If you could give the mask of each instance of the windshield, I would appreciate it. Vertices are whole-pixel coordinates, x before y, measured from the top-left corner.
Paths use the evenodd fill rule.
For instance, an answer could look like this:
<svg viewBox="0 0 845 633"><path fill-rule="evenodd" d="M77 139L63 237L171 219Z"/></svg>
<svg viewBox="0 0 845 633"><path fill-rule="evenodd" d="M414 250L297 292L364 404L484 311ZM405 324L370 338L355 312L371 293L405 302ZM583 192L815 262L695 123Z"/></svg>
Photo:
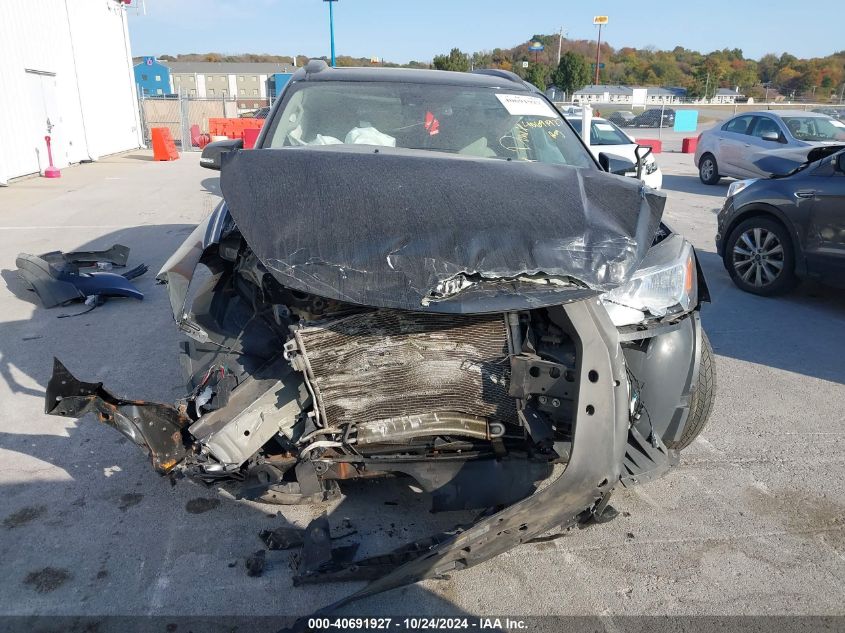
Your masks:
<svg viewBox="0 0 845 633"><path fill-rule="evenodd" d="M389 82L301 82L292 86L274 120L264 146L275 148L306 145L365 144L454 153L471 156L595 167L591 157L562 118L545 99L529 93L476 87Z"/></svg>
<svg viewBox="0 0 845 633"><path fill-rule="evenodd" d="M783 117L783 121L795 139L805 141L840 141L845 140L845 123L837 120L821 117L805 117L795 116L793 117Z"/></svg>
<svg viewBox="0 0 845 633"><path fill-rule="evenodd" d="M593 120L591 123L591 128L590 145L629 145L634 143L628 136L612 123L602 120ZM569 122L578 133L581 134L583 120L577 119L569 119Z"/></svg>

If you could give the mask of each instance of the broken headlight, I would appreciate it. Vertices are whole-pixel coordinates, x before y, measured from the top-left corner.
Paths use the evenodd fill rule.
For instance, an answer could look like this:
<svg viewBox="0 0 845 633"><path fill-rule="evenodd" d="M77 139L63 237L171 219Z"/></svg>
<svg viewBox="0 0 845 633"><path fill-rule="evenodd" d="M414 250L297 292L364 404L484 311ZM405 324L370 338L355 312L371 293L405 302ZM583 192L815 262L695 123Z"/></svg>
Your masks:
<svg viewBox="0 0 845 633"><path fill-rule="evenodd" d="M640 323L650 318L659 318L669 315L686 313L697 304L697 272L694 252L691 243L678 235L673 235L651 248L639 268L625 285L604 294L601 298L614 324L620 326Z"/></svg>

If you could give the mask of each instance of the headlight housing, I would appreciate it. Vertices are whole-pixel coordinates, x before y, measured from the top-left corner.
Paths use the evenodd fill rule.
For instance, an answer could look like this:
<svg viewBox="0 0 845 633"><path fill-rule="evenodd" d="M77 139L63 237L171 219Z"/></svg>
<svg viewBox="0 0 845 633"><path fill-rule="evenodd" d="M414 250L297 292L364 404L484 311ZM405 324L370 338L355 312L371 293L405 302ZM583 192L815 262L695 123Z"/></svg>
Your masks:
<svg viewBox="0 0 845 633"><path fill-rule="evenodd" d="M615 325L620 326L641 323L652 318L661 318L669 315L686 313L697 305L697 271L694 251L691 244L679 235L672 235L651 248L640 267L626 284L602 295L601 299Z"/></svg>
<svg viewBox="0 0 845 633"><path fill-rule="evenodd" d="M644 172L648 175L652 174L658 170L658 166L656 162L652 156L646 158L644 165Z"/></svg>
<svg viewBox="0 0 845 633"><path fill-rule="evenodd" d="M759 179L752 179L740 180L732 182L729 186L726 197L730 197L738 193L752 184Z"/></svg>

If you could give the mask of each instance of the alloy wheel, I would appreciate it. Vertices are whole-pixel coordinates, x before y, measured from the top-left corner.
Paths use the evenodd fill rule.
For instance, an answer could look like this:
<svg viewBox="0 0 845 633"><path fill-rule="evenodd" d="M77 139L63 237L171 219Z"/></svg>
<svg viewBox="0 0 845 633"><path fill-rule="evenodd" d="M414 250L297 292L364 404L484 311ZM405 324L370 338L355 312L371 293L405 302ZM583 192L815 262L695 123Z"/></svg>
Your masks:
<svg viewBox="0 0 845 633"><path fill-rule="evenodd" d="M784 267L784 251L783 246L775 233L764 228L756 227L747 230L740 235L733 248L733 267L739 277L745 282L758 288L762 288L771 284L781 275Z"/></svg>
<svg viewBox="0 0 845 633"><path fill-rule="evenodd" d="M715 165L711 159L707 158L702 162L701 167L701 175L704 180L709 180L713 177L715 169Z"/></svg>

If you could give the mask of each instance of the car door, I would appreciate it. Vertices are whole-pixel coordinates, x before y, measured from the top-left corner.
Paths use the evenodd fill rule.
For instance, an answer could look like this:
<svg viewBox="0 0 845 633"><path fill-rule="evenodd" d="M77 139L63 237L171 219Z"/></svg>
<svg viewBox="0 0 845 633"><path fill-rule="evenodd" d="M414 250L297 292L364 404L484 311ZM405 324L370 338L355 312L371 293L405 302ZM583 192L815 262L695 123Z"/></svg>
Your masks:
<svg viewBox="0 0 845 633"><path fill-rule="evenodd" d="M744 158L747 154L747 147L750 143L749 131L753 123L754 115L742 115L733 118L723 124L716 138L716 158L720 174L730 176L743 178L753 176L754 173L742 168Z"/></svg>
<svg viewBox="0 0 845 633"><path fill-rule="evenodd" d="M845 285L845 170L845 159L839 159L844 154L840 153L828 159L818 168L811 177L803 180L803 184L811 186L795 191L796 198L812 198L810 221L807 232L805 250L810 271L832 281Z"/></svg>
<svg viewBox="0 0 845 633"><path fill-rule="evenodd" d="M785 147L786 139L785 132L774 118L763 115L756 115L752 121L746 141L740 152L740 167L751 177L766 177L771 175L754 164L755 160L759 159L761 154L769 150L779 149ZM764 139L764 135L777 134L777 140Z"/></svg>

